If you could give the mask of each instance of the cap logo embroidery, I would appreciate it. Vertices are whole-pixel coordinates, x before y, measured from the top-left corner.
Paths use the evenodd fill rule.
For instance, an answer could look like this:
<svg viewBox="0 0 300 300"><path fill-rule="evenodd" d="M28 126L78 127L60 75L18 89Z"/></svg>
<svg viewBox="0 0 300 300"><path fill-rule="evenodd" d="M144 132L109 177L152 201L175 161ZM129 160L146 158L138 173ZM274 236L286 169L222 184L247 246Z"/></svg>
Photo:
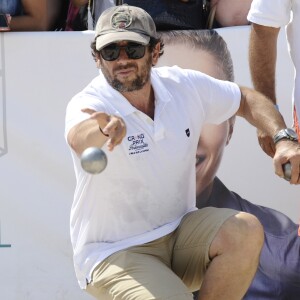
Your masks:
<svg viewBox="0 0 300 300"><path fill-rule="evenodd" d="M111 19L111 26L115 29L122 29L126 28L130 26L132 22L132 17L129 13L123 12L118 12L114 14Z"/></svg>

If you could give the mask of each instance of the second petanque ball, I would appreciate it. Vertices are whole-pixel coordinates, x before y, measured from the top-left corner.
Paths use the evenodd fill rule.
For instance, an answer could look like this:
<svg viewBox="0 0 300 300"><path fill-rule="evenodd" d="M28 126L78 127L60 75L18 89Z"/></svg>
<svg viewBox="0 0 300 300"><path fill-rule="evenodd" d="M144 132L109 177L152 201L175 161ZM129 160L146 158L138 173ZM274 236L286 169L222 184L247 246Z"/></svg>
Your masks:
<svg viewBox="0 0 300 300"><path fill-rule="evenodd" d="M102 149L95 147L90 147L86 149L82 152L81 159L81 165L83 169L87 172L91 174L98 174L100 173L106 168L107 164L107 157L105 153Z"/></svg>
<svg viewBox="0 0 300 300"><path fill-rule="evenodd" d="M291 165L288 161L288 163L285 163L283 166L284 175L284 179L287 179L285 180L290 181L291 179Z"/></svg>

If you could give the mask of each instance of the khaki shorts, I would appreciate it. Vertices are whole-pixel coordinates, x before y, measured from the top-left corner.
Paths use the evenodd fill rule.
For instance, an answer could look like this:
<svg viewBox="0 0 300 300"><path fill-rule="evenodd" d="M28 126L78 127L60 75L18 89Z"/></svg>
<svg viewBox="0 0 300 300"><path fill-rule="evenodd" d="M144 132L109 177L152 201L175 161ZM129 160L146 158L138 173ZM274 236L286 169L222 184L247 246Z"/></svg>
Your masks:
<svg viewBox="0 0 300 300"><path fill-rule="evenodd" d="M209 255L209 247L214 237L223 223L231 216L237 214L236 210L207 207L187 214L182 220L178 228L173 232L161 238L143 245L133 247L117 252L113 254L102 262L95 268L92 274L92 281L87 287L87 292L99 299L103 300L120 299L125 300L137 299L141 300L160 299L168 299L177 300L193 299L192 292L200 289L204 274L210 262Z"/></svg>

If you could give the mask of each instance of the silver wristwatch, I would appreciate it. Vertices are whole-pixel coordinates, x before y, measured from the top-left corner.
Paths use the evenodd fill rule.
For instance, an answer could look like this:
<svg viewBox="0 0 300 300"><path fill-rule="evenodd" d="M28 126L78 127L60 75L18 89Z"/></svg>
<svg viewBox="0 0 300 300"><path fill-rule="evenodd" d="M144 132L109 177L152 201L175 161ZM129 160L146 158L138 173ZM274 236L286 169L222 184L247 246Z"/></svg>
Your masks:
<svg viewBox="0 0 300 300"><path fill-rule="evenodd" d="M287 140L293 141L297 142L298 141L298 137L296 133L293 129L289 128L288 128L280 130L277 134L275 134L273 138L274 144L275 144L284 139Z"/></svg>

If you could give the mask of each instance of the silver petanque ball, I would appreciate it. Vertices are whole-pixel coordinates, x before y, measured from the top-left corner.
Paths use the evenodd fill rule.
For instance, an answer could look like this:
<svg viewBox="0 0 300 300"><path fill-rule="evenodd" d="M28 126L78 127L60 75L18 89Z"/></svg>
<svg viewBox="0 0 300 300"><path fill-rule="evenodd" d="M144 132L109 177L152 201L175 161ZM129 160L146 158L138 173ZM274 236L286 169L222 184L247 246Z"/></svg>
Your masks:
<svg viewBox="0 0 300 300"><path fill-rule="evenodd" d="M290 181L291 177L291 164L289 163L285 163L283 166L284 175L284 179L287 179L285 180Z"/></svg>
<svg viewBox="0 0 300 300"><path fill-rule="evenodd" d="M82 152L81 159L81 165L83 169L87 172L91 174L98 174L100 173L106 168L107 164L107 157L105 153L102 149L95 147L90 147L86 149Z"/></svg>

